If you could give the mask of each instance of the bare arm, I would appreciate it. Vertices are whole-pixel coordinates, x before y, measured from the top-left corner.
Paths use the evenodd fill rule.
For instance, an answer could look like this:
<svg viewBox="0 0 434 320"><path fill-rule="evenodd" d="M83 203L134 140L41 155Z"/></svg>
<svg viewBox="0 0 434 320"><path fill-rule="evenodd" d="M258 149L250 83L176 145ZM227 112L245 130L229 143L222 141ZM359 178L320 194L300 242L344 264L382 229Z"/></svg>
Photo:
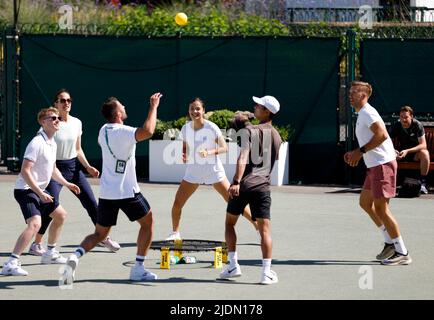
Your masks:
<svg viewBox="0 0 434 320"><path fill-rule="evenodd" d="M95 168L89 164L83 150L81 146L81 136L79 136L76 142L76 145L77 157L79 161L90 175L95 178L99 176L99 171Z"/></svg>
<svg viewBox="0 0 434 320"><path fill-rule="evenodd" d="M138 142L148 139L152 136L155 130L157 115L157 109L159 105L160 99L163 95L160 93L154 93L150 98L150 105L147 119L145 121L142 127L138 128L137 129L135 133L135 137Z"/></svg>
<svg viewBox="0 0 434 320"><path fill-rule="evenodd" d="M186 163L187 162L188 146L186 142L184 141L183 140L182 149L182 159L183 163Z"/></svg>
<svg viewBox="0 0 434 320"><path fill-rule="evenodd" d="M426 150L427 148L427 147L425 136L425 135L419 138L418 137L419 144L416 146L412 148L401 150L398 154L397 159L401 159L405 157L409 154L412 153L416 153L423 150Z"/></svg>
<svg viewBox="0 0 434 320"><path fill-rule="evenodd" d="M229 197L232 198L238 196L240 187L239 183L244 173L249 156L249 152L250 152L248 148L242 148L240 152L240 154L237 161L236 170L233 180L233 182L235 182L238 184L231 184L229 190L228 189Z"/></svg>
<svg viewBox="0 0 434 320"><path fill-rule="evenodd" d="M376 122L371 125L370 129L374 134L370 141L364 146L366 152L370 150L374 149L380 145L389 137L386 127L380 122ZM356 166L363 155L359 148L345 154L344 157L345 162L351 166Z"/></svg>
<svg viewBox="0 0 434 320"><path fill-rule="evenodd" d="M217 148L208 150L206 149L200 150L199 154L200 152L201 157L205 158L206 157L209 155L213 155L226 153L228 151L228 147L226 142L223 136L220 136L220 137L216 139Z"/></svg>
<svg viewBox="0 0 434 320"><path fill-rule="evenodd" d="M78 194L80 193L80 190L78 186L74 184L70 183L63 177L61 173L55 165L52 175L52 179L53 179L62 185L66 187L75 193Z"/></svg>
<svg viewBox="0 0 434 320"><path fill-rule="evenodd" d="M53 202L53 197L46 193L41 189L39 187L31 174L31 169L34 165L34 162L26 159L24 159L21 169L21 174L24 180L31 189L31 190L37 194L44 204L45 203Z"/></svg>

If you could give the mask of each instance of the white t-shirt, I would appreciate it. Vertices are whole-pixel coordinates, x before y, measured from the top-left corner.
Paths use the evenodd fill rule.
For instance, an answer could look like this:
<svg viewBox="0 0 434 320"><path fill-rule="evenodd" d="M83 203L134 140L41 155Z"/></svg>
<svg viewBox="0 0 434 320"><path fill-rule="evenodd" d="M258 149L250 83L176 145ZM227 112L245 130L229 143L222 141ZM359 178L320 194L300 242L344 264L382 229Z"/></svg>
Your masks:
<svg viewBox="0 0 434 320"><path fill-rule="evenodd" d="M212 150L218 148L218 143L216 142L222 135L221 131L216 124L205 119L203 128L194 131L192 121L186 123L181 130L181 137L184 142L186 142L188 150L188 154L186 176L191 175L198 175L214 172L224 172L224 168L218 155L210 155L205 158L202 158L199 153L202 149Z"/></svg>
<svg viewBox="0 0 434 320"><path fill-rule="evenodd" d="M57 160L69 160L77 157L76 143L78 138L82 135L82 122L77 118L69 116L68 122L60 121L59 124L59 130L55 133L54 138L57 144Z"/></svg>
<svg viewBox="0 0 434 320"><path fill-rule="evenodd" d="M120 199L131 198L140 191L137 181L135 168L136 166L135 154L136 146L135 132L137 128L115 123L107 123L99 130L98 142L102 150L103 165L100 183L100 198L113 200ZM123 169L119 164L118 160L122 161L126 161L126 165ZM123 174L115 171L124 171ZM107 131L108 144L106 138ZM109 144L111 151L108 149Z"/></svg>
<svg viewBox="0 0 434 320"><path fill-rule="evenodd" d="M376 122L380 122L384 125L383 121L377 110L372 107L368 102L362 107L358 113L358 116L356 124L356 135L359 145L359 146L363 146L369 142L372 138L374 134L370 129L371 125ZM396 156L392 141L389 136L384 142L375 148L366 152L363 156L364 161L368 169L369 168L383 164L391 161L396 159Z"/></svg>
<svg viewBox="0 0 434 320"><path fill-rule="evenodd" d="M53 138L49 139L48 138L44 131L40 131L30 142L27 146L23 158L33 162L34 164L30 171L33 178L38 186L43 190L46 188L50 181L54 168L56 160L56 150L57 148L56 143ZM26 190L30 188L23 178L21 172L16 180L15 189L22 189Z"/></svg>

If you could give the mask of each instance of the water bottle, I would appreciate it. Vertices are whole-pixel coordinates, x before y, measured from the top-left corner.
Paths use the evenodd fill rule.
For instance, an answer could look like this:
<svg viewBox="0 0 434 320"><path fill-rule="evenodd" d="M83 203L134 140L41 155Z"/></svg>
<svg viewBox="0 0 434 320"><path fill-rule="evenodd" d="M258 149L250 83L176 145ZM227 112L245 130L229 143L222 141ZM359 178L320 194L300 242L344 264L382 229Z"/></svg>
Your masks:
<svg viewBox="0 0 434 320"><path fill-rule="evenodd" d="M197 262L197 261L196 257L192 256L185 256L182 258L182 262L186 264L193 264Z"/></svg>
<svg viewBox="0 0 434 320"><path fill-rule="evenodd" d="M177 256L171 255L170 258L170 264L178 264L179 262L179 257Z"/></svg>

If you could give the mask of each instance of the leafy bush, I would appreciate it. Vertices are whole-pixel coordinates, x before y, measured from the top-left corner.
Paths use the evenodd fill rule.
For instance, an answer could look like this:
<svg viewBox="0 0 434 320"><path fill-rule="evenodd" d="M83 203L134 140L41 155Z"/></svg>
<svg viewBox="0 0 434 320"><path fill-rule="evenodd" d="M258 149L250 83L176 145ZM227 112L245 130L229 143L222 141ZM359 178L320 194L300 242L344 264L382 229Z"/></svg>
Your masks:
<svg viewBox="0 0 434 320"><path fill-rule="evenodd" d="M283 142L290 142L295 132L295 129L288 124L289 125L283 126L281 126L273 125L280 135L281 138Z"/></svg>
<svg viewBox="0 0 434 320"><path fill-rule="evenodd" d="M173 128L173 122L171 121L163 121L159 119L157 119L156 125L154 133L152 137L152 139L157 140L162 140L164 137L165 132L169 131L168 130Z"/></svg>
<svg viewBox="0 0 434 320"><path fill-rule="evenodd" d="M225 109L221 109L223 110L217 110L212 113L208 120L214 123L221 129L229 129L230 127L231 122L235 116L235 112Z"/></svg>
<svg viewBox="0 0 434 320"><path fill-rule="evenodd" d="M172 139L172 140L177 138L182 127L188 121L187 117L182 117L178 119L170 121L164 121L157 119L155 131L152 139L155 140ZM225 109L208 112L204 117L217 125L220 129L228 131L231 127L231 123L237 114L242 113L250 113L246 111L244 112L239 111L235 112ZM290 124L283 126L273 125L280 135L283 142L290 142L295 130ZM256 118L250 121L251 124L256 125L260 123Z"/></svg>
<svg viewBox="0 0 434 320"><path fill-rule="evenodd" d="M185 117L182 117L174 121L173 122L173 128L178 129L180 130L185 124L187 121L187 117L183 116Z"/></svg>

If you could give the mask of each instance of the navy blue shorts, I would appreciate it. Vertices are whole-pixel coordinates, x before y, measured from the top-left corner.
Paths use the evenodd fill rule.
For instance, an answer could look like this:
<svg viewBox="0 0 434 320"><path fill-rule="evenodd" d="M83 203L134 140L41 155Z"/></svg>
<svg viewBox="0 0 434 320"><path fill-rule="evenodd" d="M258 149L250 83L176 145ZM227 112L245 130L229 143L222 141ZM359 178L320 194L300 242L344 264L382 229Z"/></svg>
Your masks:
<svg viewBox="0 0 434 320"><path fill-rule="evenodd" d="M252 220L256 221L257 218L266 219L270 219L270 215L271 199L270 192L244 191L239 193L240 195L229 200L227 207L227 212L233 215L241 215L248 204L252 214Z"/></svg>
<svg viewBox="0 0 434 320"><path fill-rule="evenodd" d="M59 205L58 199L55 198L53 202L49 203L43 203L39 197L35 192L30 189L25 190L23 189L14 189L14 197L19 204L25 221L30 218L37 215L41 216L42 219L49 216ZM45 192L49 194L46 190Z"/></svg>
<svg viewBox="0 0 434 320"><path fill-rule="evenodd" d="M103 199L99 199L97 219L98 224L104 227L110 227L116 225L119 209L123 211L129 219L131 221L135 221L140 219L150 212L150 205L140 192L135 194L134 198L129 198L117 200Z"/></svg>

